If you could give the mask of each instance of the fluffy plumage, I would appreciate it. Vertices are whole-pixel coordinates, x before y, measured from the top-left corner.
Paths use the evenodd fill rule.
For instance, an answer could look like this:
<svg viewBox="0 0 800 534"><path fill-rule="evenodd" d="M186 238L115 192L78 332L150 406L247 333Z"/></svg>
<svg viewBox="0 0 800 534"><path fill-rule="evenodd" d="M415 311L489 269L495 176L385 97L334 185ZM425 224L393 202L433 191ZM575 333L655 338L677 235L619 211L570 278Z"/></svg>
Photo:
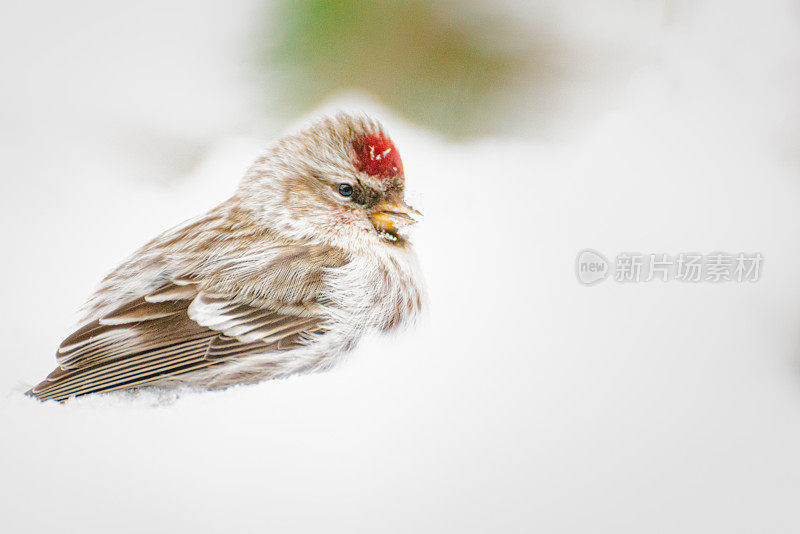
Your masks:
<svg viewBox="0 0 800 534"><path fill-rule="evenodd" d="M401 228L413 222L417 213L403 202L404 176L398 152L378 123L370 118L340 114L275 141L251 167L233 197L201 217L167 231L137 251L105 278L87 305L80 327L60 345L57 355L58 368L28 393L41 399L64 400L72 396L152 385L171 386L185 384L213 389L328 368L369 329L390 330L412 320L422 306L422 292L413 250Z"/></svg>

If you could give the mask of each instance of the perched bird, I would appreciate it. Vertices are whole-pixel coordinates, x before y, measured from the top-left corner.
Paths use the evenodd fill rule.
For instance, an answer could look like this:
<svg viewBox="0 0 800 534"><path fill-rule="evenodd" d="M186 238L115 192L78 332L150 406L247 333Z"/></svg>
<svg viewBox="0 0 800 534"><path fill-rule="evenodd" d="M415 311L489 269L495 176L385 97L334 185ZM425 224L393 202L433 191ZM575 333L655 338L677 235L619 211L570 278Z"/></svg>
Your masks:
<svg viewBox="0 0 800 534"><path fill-rule="evenodd" d="M213 389L328 368L369 329L388 331L411 321L421 309L423 298L415 255L404 229L415 222L420 214L404 202L404 171L398 151L379 123L367 117L338 114L273 142L247 172L233 197L205 214L165 232L141 248L105 278L88 303L79 328L59 345L56 370L27 393L37 398L63 401L72 396L149 386L191 386Z"/></svg>

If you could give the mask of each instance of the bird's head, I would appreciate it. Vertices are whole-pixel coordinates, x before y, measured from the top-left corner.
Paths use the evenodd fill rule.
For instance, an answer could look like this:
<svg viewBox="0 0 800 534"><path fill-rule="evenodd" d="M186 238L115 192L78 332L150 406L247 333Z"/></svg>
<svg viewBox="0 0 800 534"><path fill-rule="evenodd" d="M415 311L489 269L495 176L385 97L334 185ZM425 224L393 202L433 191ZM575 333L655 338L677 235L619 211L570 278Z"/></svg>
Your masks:
<svg viewBox="0 0 800 534"><path fill-rule="evenodd" d="M405 177L399 152L380 124L371 118L341 113L318 121L299 132L277 140L253 166L243 181L237 196L249 211L257 213L270 228L292 237L328 241L342 246L360 248L377 244L401 247L408 243L403 230L418 221L420 214L404 202Z"/></svg>

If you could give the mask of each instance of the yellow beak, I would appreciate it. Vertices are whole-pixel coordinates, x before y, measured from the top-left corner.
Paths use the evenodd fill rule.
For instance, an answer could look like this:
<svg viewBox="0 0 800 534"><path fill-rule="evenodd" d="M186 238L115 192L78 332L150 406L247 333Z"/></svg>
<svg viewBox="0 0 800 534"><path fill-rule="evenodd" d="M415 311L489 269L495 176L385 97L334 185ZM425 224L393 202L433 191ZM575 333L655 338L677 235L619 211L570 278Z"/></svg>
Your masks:
<svg viewBox="0 0 800 534"><path fill-rule="evenodd" d="M418 222L421 217L421 213L401 201L398 203L382 203L375 206L373 211L369 216L372 223L377 230L386 232L396 237L401 228L412 225Z"/></svg>

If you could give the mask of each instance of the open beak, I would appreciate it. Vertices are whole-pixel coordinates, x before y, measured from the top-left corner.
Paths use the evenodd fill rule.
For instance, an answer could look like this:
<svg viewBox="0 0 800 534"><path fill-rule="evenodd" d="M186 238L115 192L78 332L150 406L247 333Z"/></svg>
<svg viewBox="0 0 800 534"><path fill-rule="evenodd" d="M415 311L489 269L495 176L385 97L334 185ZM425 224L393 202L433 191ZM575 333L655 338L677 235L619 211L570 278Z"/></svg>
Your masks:
<svg viewBox="0 0 800 534"><path fill-rule="evenodd" d="M385 232L396 238L399 231L403 228L417 223L421 219L422 214L401 201L397 203L384 202L374 206L374 210L369 216L372 223L379 232Z"/></svg>

